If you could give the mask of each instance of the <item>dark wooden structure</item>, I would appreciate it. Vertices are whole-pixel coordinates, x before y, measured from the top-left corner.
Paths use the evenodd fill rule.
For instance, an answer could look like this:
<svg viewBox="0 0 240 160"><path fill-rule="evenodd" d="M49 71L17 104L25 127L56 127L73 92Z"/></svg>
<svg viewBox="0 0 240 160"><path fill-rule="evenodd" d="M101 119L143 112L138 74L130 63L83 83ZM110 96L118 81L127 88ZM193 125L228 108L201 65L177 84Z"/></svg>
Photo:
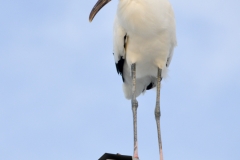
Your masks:
<svg viewBox="0 0 240 160"><path fill-rule="evenodd" d="M107 159L116 160L132 160L132 156L123 155L117 154L104 153L106 154L102 155L103 156L98 159L101 160L109 160Z"/></svg>

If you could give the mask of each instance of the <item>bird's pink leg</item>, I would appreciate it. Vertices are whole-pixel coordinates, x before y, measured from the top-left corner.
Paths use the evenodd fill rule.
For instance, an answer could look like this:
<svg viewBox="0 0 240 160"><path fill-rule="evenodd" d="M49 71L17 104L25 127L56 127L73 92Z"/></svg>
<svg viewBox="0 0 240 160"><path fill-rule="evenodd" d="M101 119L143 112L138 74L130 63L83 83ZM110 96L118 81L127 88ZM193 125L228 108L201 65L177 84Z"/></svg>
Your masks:
<svg viewBox="0 0 240 160"><path fill-rule="evenodd" d="M134 152L133 157L137 159L138 159L138 149L137 132L137 113L138 103L136 99L136 93L135 95L136 87L136 64L132 64L131 66L132 78L132 98L131 102L132 104L133 120L134 136Z"/></svg>
<svg viewBox="0 0 240 160"><path fill-rule="evenodd" d="M156 122L157 126L158 138L159 150L160 156L160 160L163 160L162 143L161 137L160 122L160 118L161 114L160 109L160 84L162 79L161 77L161 73L162 71L159 67L158 71L157 84L157 93L156 100L155 115Z"/></svg>

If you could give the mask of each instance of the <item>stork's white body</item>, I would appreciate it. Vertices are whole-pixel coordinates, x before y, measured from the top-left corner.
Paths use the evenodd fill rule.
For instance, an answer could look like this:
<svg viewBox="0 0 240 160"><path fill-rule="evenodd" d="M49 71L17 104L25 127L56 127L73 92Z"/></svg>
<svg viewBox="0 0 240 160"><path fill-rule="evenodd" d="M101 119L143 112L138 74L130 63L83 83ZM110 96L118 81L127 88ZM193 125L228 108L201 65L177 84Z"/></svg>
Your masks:
<svg viewBox="0 0 240 160"><path fill-rule="evenodd" d="M168 0L119 0L118 8L114 26L114 47L113 49L115 61L117 64L121 58L125 59L123 70L123 75L125 80L123 84L123 88L126 98L129 99L132 97L132 89L131 66L132 64L136 63L136 96L139 96L141 92L145 91L148 85L152 82L155 87L157 76L157 72L158 68L162 69L163 73L166 73L168 67L172 57L174 48L176 45L176 40L175 25L174 14L171 6ZM124 36L127 35L126 43L124 41ZM126 46L124 49L124 42Z"/></svg>
<svg viewBox="0 0 240 160"><path fill-rule="evenodd" d="M160 125L160 118L161 114L160 109L160 83L166 72L171 60L176 43L175 22L173 10L168 0L119 0L118 8L114 26L114 44L113 49L117 72L121 74L123 79L123 88L126 98L131 100L133 116L134 144L133 160L139 160L138 151L137 128L137 113L138 103L136 97L138 96L147 89L150 89L156 86L156 98L155 117L157 126L160 160L163 160L162 143ZM94 17L102 7L112 0L98 0L90 13L89 20L92 21Z"/></svg>

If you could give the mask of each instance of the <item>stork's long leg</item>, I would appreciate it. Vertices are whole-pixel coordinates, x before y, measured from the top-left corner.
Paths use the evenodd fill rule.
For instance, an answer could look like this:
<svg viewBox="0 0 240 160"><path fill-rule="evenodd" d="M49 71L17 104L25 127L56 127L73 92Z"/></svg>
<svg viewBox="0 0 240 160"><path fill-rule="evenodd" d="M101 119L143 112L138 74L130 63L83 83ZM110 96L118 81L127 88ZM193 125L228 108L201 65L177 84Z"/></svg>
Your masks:
<svg viewBox="0 0 240 160"><path fill-rule="evenodd" d="M138 103L136 99L136 93L135 95L136 87L136 65L135 63L131 65L132 85L132 98L131 102L132 104L133 120L134 136L134 152L133 157L138 159L138 149L137 132L137 113Z"/></svg>
<svg viewBox="0 0 240 160"><path fill-rule="evenodd" d="M158 136L159 150L160 156L160 160L163 160L162 143L161 137L160 122L160 118L161 114L160 107L160 84L162 79L161 77L162 69L158 68L157 84L157 91L156 100L155 115L156 122L157 126Z"/></svg>

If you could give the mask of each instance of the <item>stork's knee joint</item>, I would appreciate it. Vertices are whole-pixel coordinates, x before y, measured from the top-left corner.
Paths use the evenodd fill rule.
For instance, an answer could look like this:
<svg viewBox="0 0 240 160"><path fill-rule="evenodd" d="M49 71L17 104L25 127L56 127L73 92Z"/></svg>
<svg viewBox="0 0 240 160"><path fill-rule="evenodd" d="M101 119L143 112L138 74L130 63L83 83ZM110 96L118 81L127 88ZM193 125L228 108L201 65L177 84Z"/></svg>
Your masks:
<svg viewBox="0 0 240 160"><path fill-rule="evenodd" d="M156 112L155 110L155 116L156 118L160 118L161 114L161 112L159 111Z"/></svg>
<svg viewBox="0 0 240 160"><path fill-rule="evenodd" d="M155 112L155 116L156 118L160 118L161 114L160 110L160 106L158 102L156 105Z"/></svg>
<svg viewBox="0 0 240 160"><path fill-rule="evenodd" d="M132 100L132 106L133 108L131 109L137 109L138 107L138 101L136 100Z"/></svg>

